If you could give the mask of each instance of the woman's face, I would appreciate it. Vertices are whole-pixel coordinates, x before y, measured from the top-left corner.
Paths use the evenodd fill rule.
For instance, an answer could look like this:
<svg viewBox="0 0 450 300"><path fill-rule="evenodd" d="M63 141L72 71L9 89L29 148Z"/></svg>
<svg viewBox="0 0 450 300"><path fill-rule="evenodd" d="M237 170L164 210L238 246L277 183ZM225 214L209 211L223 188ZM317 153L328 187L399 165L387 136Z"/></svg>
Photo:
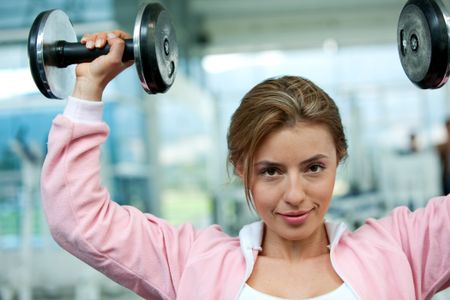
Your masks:
<svg viewBox="0 0 450 300"><path fill-rule="evenodd" d="M266 225L266 230L288 240L301 240L308 237L323 224L323 219L331 201L337 166L338 165L335 145L332 136L324 125L302 122L298 122L294 127L285 127L269 135L262 143L255 155L251 185L251 190L256 210Z"/></svg>

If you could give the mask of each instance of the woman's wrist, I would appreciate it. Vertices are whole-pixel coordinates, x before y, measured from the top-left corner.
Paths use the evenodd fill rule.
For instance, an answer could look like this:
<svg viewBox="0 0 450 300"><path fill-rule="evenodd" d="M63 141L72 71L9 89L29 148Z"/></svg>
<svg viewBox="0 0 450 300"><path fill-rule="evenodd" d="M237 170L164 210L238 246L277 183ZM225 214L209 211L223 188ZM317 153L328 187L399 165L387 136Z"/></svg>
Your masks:
<svg viewBox="0 0 450 300"><path fill-rule="evenodd" d="M72 96L77 98L92 101L101 101L104 88L101 84L97 84L92 82L91 80L78 78L76 83L75 86Z"/></svg>

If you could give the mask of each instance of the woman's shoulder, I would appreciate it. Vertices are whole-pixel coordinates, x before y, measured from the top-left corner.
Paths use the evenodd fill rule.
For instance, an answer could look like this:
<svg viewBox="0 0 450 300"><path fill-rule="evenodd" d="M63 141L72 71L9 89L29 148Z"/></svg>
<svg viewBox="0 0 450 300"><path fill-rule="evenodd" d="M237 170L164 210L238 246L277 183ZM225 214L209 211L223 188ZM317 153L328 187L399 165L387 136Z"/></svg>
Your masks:
<svg viewBox="0 0 450 300"><path fill-rule="evenodd" d="M407 241L411 241L424 238L429 234L438 235L450 235L450 196L442 196L440 197L435 197L429 200L426 206L412 211L407 206L400 206L395 208L384 217L379 219L371 218L367 219L364 224L353 232L349 232L345 235L347 239L367 240L378 243L386 241L388 245L392 242L402 243Z"/></svg>
<svg viewBox="0 0 450 300"><path fill-rule="evenodd" d="M217 224L212 224L201 228L197 228L189 223L178 226L178 232L189 232L194 235L194 243L195 247L201 251L201 249L206 250L218 249L223 248L239 248L239 238L231 235L223 230L221 226Z"/></svg>

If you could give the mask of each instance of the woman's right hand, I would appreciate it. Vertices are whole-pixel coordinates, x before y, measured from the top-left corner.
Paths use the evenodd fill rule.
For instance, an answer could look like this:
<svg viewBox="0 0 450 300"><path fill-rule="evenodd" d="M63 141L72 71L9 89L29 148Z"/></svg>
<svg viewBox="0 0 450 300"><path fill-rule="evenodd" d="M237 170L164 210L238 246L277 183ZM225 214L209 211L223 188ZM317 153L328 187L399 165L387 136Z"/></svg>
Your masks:
<svg viewBox="0 0 450 300"><path fill-rule="evenodd" d="M78 98L88 100L101 101L103 91L108 83L116 76L125 69L132 65L133 61L122 62L122 58L125 45L124 39L131 38L129 34L120 30L116 30L109 33L103 32L91 34L86 34L81 38L81 43L86 45L87 49L102 48L108 43L110 47L108 55L101 55L91 62L78 64L76 68L76 84L72 95Z"/></svg>

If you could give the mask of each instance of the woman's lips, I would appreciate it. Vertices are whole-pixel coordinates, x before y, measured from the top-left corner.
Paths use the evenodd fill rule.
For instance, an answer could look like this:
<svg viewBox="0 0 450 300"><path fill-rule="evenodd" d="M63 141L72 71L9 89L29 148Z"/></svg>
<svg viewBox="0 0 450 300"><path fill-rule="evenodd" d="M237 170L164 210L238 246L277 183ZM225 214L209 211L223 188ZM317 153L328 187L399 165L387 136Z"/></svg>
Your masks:
<svg viewBox="0 0 450 300"><path fill-rule="evenodd" d="M308 209L310 210L293 211L281 213L277 213L284 221L290 225L300 225L304 223L310 214L313 209Z"/></svg>

